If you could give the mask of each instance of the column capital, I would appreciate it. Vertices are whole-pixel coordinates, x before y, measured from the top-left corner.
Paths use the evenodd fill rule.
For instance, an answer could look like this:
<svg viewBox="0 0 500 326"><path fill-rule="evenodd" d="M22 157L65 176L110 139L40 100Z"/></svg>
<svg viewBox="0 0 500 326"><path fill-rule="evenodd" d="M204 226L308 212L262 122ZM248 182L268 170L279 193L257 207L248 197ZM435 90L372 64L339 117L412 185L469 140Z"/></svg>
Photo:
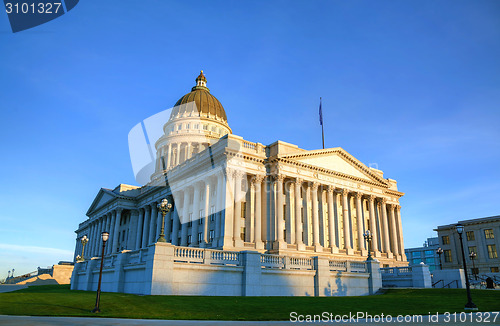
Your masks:
<svg viewBox="0 0 500 326"><path fill-rule="evenodd" d="M316 191L317 191L318 187L319 187L319 183L317 182L311 182L310 185L311 190Z"/></svg>
<svg viewBox="0 0 500 326"><path fill-rule="evenodd" d="M257 183L261 184L260 183L265 179L265 176L263 175L254 175L251 179L251 184L253 185Z"/></svg>
<svg viewBox="0 0 500 326"><path fill-rule="evenodd" d="M369 201L372 203L375 201L376 197L375 195L369 195L367 196Z"/></svg>
<svg viewBox="0 0 500 326"><path fill-rule="evenodd" d="M299 186L303 184L302 183L305 181L301 178L296 178L295 181L296 186L298 184Z"/></svg>
<svg viewBox="0 0 500 326"><path fill-rule="evenodd" d="M333 194L335 191L335 186L329 185L328 184L327 190L329 194Z"/></svg>
<svg viewBox="0 0 500 326"><path fill-rule="evenodd" d="M381 204L385 205L387 202L387 198L382 197L378 199L378 202Z"/></svg>
<svg viewBox="0 0 500 326"><path fill-rule="evenodd" d="M283 174L275 174L274 173L273 178L276 180L274 181L283 182L285 178L285 175Z"/></svg>
<svg viewBox="0 0 500 326"><path fill-rule="evenodd" d="M363 195L363 193L359 192L355 192L354 194L356 199L358 200L359 198L359 200L362 199Z"/></svg>
<svg viewBox="0 0 500 326"><path fill-rule="evenodd" d="M344 188L340 190L340 192L343 196L347 196L349 194L349 190Z"/></svg>
<svg viewBox="0 0 500 326"><path fill-rule="evenodd" d="M232 174L233 178L239 178L244 177L242 176L246 173L240 170L232 170Z"/></svg>
<svg viewBox="0 0 500 326"><path fill-rule="evenodd" d="M124 209L122 208L116 208L115 210L116 212L121 214L122 213Z"/></svg>

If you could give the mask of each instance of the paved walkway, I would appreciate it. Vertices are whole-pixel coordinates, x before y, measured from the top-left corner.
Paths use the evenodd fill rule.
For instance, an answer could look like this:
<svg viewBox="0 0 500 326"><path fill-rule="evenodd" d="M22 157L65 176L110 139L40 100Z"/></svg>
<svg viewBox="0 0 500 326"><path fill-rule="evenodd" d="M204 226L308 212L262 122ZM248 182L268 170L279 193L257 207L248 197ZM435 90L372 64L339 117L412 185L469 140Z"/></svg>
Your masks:
<svg viewBox="0 0 500 326"><path fill-rule="evenodd" d="M73 317L47 317L25 316L10 316L0 315L0 325L5 326L19 326L17 325L30 326L63 325L111 325L157 325L180 326L230 326L234 325L239 326L262 326L269 325L274 326L305 325L309 325L314 323L306 323L278 321L264 321L260 322L252 321L183 321L157 320L131 319L105 318ZM494 313L491 315L487 323L470 322L470 320L460 322L458 315L456 323L452 316L450 321L447 322L444 315L440 315L438 320L430 322L428 316L424 316L423 320L418 322L406 322L400 323L394 322L390 323L372 322L365 320L359 320L358 322L332 323L319 322L313 324L318 325L335 325L339 324L346 325L392 325L396 324L428 326L443 325L490 325L500 325L500 314L497 315L496 321L493 321ZM483 315L488 313L480 313Z"/></svg>

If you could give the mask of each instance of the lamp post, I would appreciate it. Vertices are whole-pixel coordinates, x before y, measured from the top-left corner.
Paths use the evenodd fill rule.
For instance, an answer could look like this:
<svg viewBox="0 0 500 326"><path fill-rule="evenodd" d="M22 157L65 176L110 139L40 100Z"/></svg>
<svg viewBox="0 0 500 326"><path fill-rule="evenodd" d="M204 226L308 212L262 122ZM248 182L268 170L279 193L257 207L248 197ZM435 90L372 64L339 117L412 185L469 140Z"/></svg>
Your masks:
<svg viewBox="0 0 500 326"><path fill-rule="evenodd" d="M82 247L82 251L81 256L78 260L77 258L78 261L82 261L86 260L84 258L84 252L85 246L88 242L89 241L86 235L84 235L81 239Z"/></svg>
<svg viewBox="0 0 500 326"><path fill-rule="evenodd" d="M371 244L372 236L369 230L367 230L364 234L364 238L368 245L368 254L367 261L369 261L373 260L372 256L371 255L372 247L371 249Z"/></svg>
<svg viewBox="0 0 500 326"><path fill-rule="evenodd" d="M472 261L473 266L472 273L476 281L477 281L477 275L474 261L477 255L473 250L469 255L469 256Z"/></svg>
<svg viewBox="0 0 500 326"><path fill-rule="evenodd" d="M165 217L165 215L169 212L172 207L172 204L168 202L168 200L164 198L157 206L160 211L162 215L162 221L160 233L159 237L156 242L166 242L164 231Z"/></svg>
<svg viewBox="0 0 500 326"><path fill-rule="evenodd" d="M94 309L90 312L95 313L99 313L100 311L99 305L100 301L101 287L102 273L104 256L104 252L106 241L107 241L109 237L109 233L105 231L101 233L103 243L102 247L102 251L100 269L98 284L98 286L96 298L96 303Z"/></svg>
<svg viewBox="0 0 500 326"><path fill-rule="evenodd" d="M464 230L464 226L460 223L456 225L456 229L459 236L460 242L463 261L465 278L466 284L467 295L468 301L465 306L465 310L478 310L477 306L472 302L470 291L470 286L468 277L467 270L465 255L463 246L463 242L462 235Z"/></svg>
<svg viewBox="0 0 500 326"><path fill-rule="evenodd" d="M444 252L442 248L440 246L436 251L437 255L438 253L439 262L440 270L442 270L442 265L441 256L443 253Z"/></svg>

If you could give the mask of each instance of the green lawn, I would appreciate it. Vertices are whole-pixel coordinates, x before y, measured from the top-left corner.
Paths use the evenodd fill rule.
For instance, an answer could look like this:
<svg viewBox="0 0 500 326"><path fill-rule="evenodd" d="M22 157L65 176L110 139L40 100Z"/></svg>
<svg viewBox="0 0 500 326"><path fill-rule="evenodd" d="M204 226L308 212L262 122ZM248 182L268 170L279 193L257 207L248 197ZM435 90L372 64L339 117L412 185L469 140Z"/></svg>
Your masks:
<svg viewBox="0 0 500 326"><path fill-rule="evenodd" d="M143 296L115 293L101 293L101 317L177 319L242 320L289 320L290 312L294 311L300 314L320 314L325 311L335 314L343 314L361 311L374 315L383 313L392 315L421 314L463 311L466 300L466 291L459 289L390 289L384 295L353 297L210 297L188 296ZM90 312L95 303L95 292L79 291L70 291L68 285L45 285L31 287L13 292L0 294L0 314L11 315L72 316L96 316ZM472 290L472 298L481 311L500 311L500 291L482 290Z"/></svg>

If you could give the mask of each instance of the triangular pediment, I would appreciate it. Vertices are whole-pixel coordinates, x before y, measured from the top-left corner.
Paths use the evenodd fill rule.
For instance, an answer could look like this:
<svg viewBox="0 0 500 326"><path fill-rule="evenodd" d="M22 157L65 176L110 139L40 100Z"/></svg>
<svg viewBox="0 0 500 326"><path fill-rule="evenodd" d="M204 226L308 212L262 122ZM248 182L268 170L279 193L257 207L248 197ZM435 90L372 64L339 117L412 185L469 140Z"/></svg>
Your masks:
<svg viewBox="0 0 500 326"><path fill-rule="evenodd" d="M338 173L376 183L386 184L386 180L380 175L374 172L369 168L344 150L341 147L335 148L311 151L306 151L301 153L284 155L279 157L282 159L293 161Z"/></svg>
<svg viewBox="0 0 500 326"><path fill-rule="evenodd" d="M113 192L107 189L101 188L87 212L87 215L89 215L100 208L105 205L112 200L117 197Z"/></svg>

